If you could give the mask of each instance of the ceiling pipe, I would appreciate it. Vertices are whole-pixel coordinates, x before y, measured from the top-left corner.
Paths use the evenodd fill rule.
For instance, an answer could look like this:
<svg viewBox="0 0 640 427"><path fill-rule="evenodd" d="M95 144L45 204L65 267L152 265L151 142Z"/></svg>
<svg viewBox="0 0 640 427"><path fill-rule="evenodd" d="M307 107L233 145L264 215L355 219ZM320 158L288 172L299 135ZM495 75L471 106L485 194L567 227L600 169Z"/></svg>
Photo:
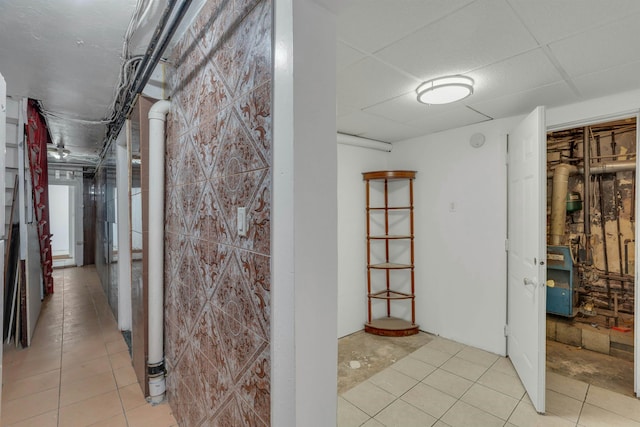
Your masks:
<svg viewBox="0 0 640 427"><path fill-rule="evenodd" d="M627 161L605 162L596 164L591 166L589 171L591 175L597 175L601 174L623 172L636 170L636 160L629 160ZM584 174L584 168L580 167L575 169L575 172L571 172L571 174ZM554 170L547 171L547 178L552 178L554 175Z"/></svg>
<svg viewBox="0 0 640 427"><path fill-rule="evenodd" d="M338 144L355 146L383 151L387 152L391 152L392 148L392 144L390 143L355 136L342 133L337 133L337 142Z"/></svg>
<svg viewBox="0 0 640 427"><path fill-rule="evenodd" d="M138 95L143 90L166 48L177 30L182 20L191 4L192 0L183 0L180 5L176 7L176 0L170 0L162 15L159 23L155 30L144 56L137 68L135 76L127 92L121 107L109 128L107 134L96 169L99 168L111 143L118 135L125 121L130 114L132 110ZM173 16L173 18L169 24L169 18Z"/></svg>
<svg viewBox="0 0 640 427"><path fill-rule="evenodd" d="M148 284L148 351L147 368L150 398L151 403L160 403L164 398L166 388L165 377L163 330L164 296L164 226L165 140L165 124L170 105L170 101L162 100L155 103L148 112L149 126L149 212L148 255L149 261Z"/></svg>

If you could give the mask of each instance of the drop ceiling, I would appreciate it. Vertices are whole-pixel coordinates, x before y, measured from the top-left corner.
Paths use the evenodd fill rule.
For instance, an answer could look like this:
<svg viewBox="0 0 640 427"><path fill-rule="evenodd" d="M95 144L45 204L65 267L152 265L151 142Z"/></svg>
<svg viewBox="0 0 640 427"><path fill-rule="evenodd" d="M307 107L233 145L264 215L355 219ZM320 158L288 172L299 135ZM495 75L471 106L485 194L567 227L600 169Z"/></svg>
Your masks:
<svg viewBox="0 0 640 427"><path fill-rule="evenodd" d="M337 125L340 132L391 142L493 119L526 113L538 105L554 106L640 88L640 50L636 45L640 39L640 0L352 0L340 3L337 28ZM95 163L104 143L105 127L100 121L108 118L120 67L123 39L137 0L5 0L0 3L0 71L6 79L8 94L16 99L28 97L40 100L44 108L52 113L47 118L53 143L62 143L71 152L71 162ZM451 74L463 74L476 80L475 93L465 100L443 106L426 106L416 102L414 90L424 80Z"/></svg>
<svg viewBox="0 0 640 427"><path fill-rule="evenodd" d="M390 142L489 120L527 113L538 105L551 107L640 88L640 3L636 0L429 0L423 1L353 0L339 13L337 41L337 124L339 132ZM416 101L415 89L423 81L451 74L461 74L475 79L475 92L468 98L448 105L426 106Z"/></svg>

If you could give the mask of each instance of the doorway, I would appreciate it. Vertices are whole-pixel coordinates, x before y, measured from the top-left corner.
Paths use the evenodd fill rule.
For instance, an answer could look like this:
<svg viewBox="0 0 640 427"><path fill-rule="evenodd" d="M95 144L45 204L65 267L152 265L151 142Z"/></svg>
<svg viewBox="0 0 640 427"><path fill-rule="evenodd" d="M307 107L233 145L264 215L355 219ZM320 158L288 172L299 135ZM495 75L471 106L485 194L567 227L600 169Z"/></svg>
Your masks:
<svg viewBox="0 0 640 427"><path fill-rule="evenodd" d="M52 254L55 267L75 266L74 235L74 226L75 222L74 213L74 187L67 185L55 185L49 185L50 211L51 230L52 236Z"/></svg>
<svg viewBox="0 0 640 427"><path fill-rule="evenodd" d="M547 370L627 395L634 395L635 252L636 180L636 116L578 127L549 132L547 136L547 314Z"/></svg>

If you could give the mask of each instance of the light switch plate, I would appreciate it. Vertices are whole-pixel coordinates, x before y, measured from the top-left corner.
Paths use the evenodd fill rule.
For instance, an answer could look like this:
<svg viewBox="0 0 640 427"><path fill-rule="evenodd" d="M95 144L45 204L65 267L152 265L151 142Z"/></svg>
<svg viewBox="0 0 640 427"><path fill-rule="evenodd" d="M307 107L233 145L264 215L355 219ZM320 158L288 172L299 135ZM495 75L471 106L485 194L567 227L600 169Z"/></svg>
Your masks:
<svg viewBox="0 0 640 427"><path fill-rule="evenodd" d="M238 207L237 210L237 227L238 235L241 236L245 236L247 235L247 231L248 225L246 215L246 207Z"/></svg>

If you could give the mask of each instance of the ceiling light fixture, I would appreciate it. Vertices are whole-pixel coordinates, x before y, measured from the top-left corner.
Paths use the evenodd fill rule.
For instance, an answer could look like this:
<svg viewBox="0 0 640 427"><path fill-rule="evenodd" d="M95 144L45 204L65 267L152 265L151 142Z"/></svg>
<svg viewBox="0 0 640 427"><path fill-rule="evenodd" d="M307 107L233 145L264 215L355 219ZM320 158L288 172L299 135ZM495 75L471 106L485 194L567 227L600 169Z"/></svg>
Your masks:
<svg viewBox="0 0 640 427"><path fill-rule="evenodd" d="M471 78L459 75L453 75L434 79L424 82L416 89L417 99L420 103L431 105L446 104L461 100L469 96L473 93L473 86L474 82Z"/></svg>
<svg viewBox="0 0 640 427"><path fill-rule="evenodd" d="M70 153L70 151L61 147L49 147L47 151L47 154L57 160L61 160L67 157Z"/></svg>

